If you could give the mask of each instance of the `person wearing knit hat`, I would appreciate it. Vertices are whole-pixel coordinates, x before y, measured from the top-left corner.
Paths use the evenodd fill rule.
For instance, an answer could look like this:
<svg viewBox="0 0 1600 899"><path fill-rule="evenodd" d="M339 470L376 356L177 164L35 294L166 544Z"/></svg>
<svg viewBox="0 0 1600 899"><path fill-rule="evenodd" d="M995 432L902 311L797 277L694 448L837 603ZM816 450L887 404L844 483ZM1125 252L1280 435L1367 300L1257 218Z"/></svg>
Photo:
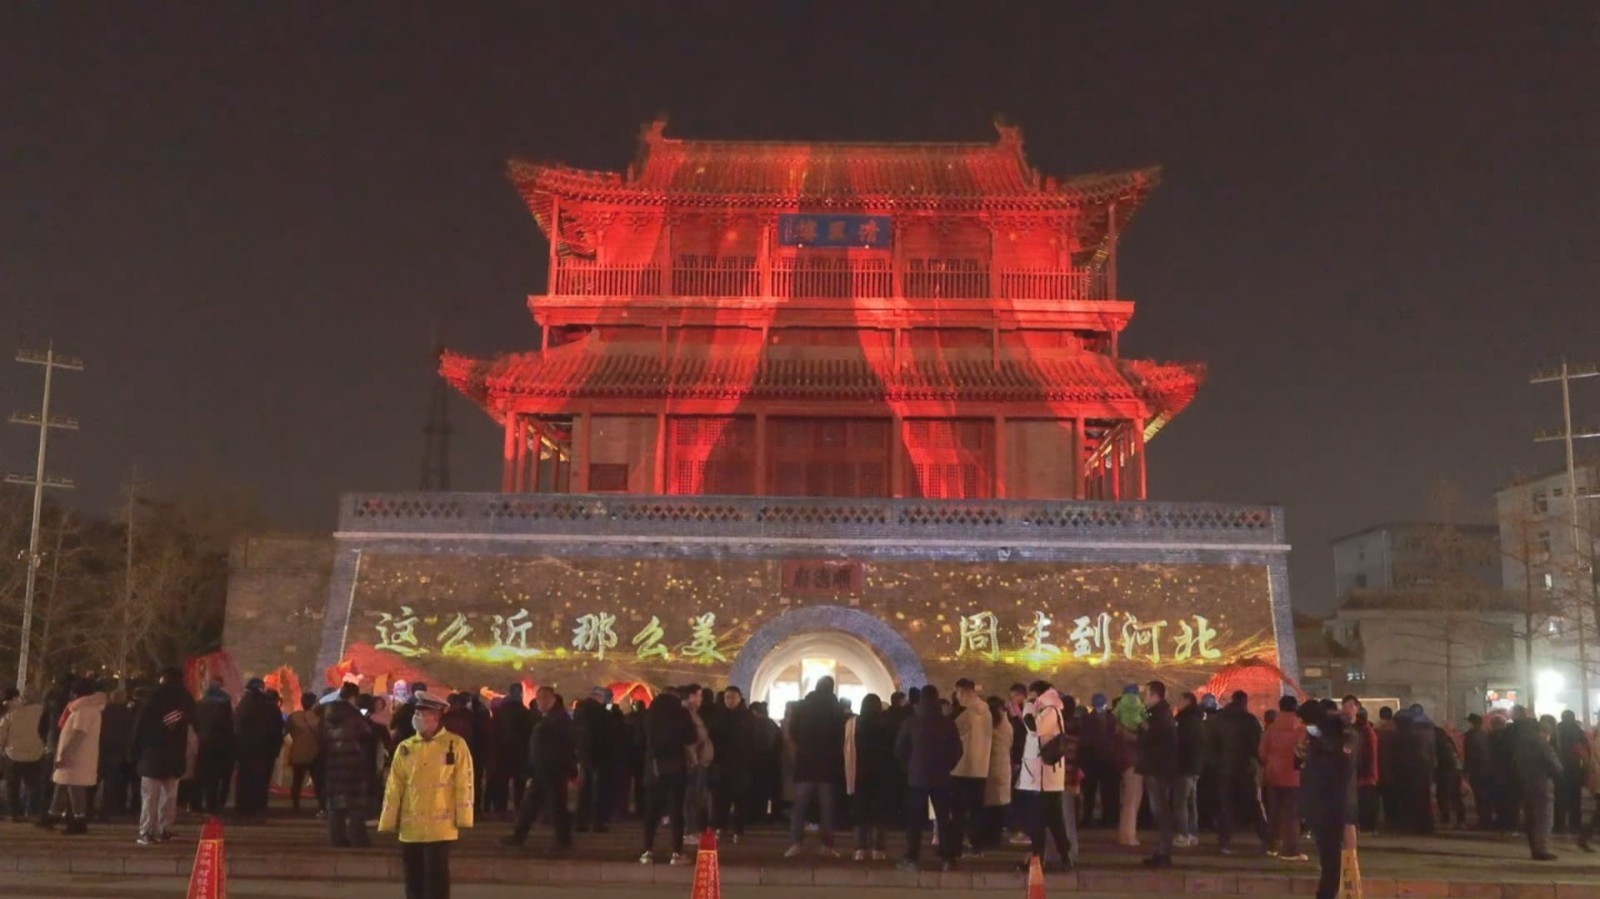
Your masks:
<svg viewBox="0 0 1600 899"><path fill-rule="evenodd" d="M443 716L448 705L442 698L426 692L413 694L415 734L397 746L390 770L378 826L379 833L397 832L401 848L407 899L444 899L450 893L449 845L458 839L460 830L474 826L475 778L469 746L463 738L443 728Z"/></svg>

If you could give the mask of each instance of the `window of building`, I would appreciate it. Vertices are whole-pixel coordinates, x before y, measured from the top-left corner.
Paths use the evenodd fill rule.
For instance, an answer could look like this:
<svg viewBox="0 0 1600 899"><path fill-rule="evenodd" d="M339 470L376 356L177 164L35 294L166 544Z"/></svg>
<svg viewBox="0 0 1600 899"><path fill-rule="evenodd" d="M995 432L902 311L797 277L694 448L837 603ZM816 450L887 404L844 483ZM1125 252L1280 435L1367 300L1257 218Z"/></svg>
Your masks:
<svg viewBox="0 0 1600 899"><path fill-rule="evenodd" d="M1546 592L1554 592L1555 586L1553 573L1545 571L1542 575L1542 583L1543 587Z"/></svg>
<svg viewBox="0 0 1600 899"><path fill-rule="evenodd" d="M626 492L628 488L629 466L625 463L592 463L589 467L589 488L591 492Z"/></svg>
<svg viewBox="0 0 1600 899"><path fill-rule="evenodd" d="M1355 576L1354 582L1356 587L1363 589L1368 586L1368 579L1366 573L1360 573Z"/></svg>
<svg viewBox="0 0 1600 899"><path fill-rule="evenodd" d="M1484 649L1484 660L1490 662L1502 662L1511 660L1514 656L1515 635L1510 627L1496 628L1485 634Z"/></svg>
<svg viewBox="0 0 1600 899"><path fill-rule="evenodd" d="M1363 668L1356 666L1351 666L1348 670L1346 676L1347 681L1352 682L1363 682L1365 679L1365 673Z"/></svg>
<svg viewBox="0 0 1600 899"><path fill-rule="evenodd" d="M1564 488L1559 486L1553 488L1551 492L1552 497L1559 498L1564 495Z"/></svg>
<svg viewBox="0 0 1600 899"><path fill-rule="evenodd" d="M1551 534L1547 529L1546 531L1539 531L1536 535L1535 543L1537 551L1545 555L1549 555L1552 551Z"/></svg>
<svg viewBox="0 0 1600 899"><path fill-rule="evenodd" d="M1535 491L1532 495L1532 509L1535 514L1546 514L1549 510L1548 494L1544 491Z"/></svg>

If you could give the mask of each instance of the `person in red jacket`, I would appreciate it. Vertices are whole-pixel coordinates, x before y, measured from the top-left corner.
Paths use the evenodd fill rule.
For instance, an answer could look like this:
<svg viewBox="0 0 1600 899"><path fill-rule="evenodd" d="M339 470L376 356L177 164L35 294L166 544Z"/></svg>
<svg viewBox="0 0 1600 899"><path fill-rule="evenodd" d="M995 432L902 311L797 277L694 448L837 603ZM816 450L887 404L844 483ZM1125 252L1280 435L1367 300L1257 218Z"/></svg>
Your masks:
<svg viewBox="0 0 1600 899"><path fill-rule="evenodd" d="M1269 824L1269 854L1291 861L1305 861L1309 858L1299 851L1300 823L1298 804L1301 758L1298 753L1306 737L1306 727L1296 715L1298 703L1294 696L1283 696L1279 703L1280 713L1264 733L1260 746L1260 757L1263 762Z"/></svg>
<svg viewBox="0 0 1600 899"><path fill-rule="evenodd" d="M1354 696L1346 696L1341 704L1348 720L1349 709L1354 706L1354 724L1357 730L1360 749L1357 761L1358 807L1359 828L1362 833L1377 834L1380 799L1378 786L1380 774L1379 765L1379 743L1376 728L1371 724L1367 711Z"/></svg>

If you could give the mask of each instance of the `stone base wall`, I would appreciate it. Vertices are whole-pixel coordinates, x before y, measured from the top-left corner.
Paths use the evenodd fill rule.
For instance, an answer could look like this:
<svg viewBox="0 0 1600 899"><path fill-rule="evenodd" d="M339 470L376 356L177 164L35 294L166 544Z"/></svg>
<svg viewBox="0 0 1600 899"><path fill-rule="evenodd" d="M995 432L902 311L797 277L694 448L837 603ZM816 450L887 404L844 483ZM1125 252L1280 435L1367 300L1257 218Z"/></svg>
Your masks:
<svg viewBox="0 0 1600 899"><path fill-rule="evenodd" d="M902 687L923 676L944 688L959 675L974 676L996 693L1014 681L1049 679L1083 696L1158 676L1182 688L1202 688L1222 672L1261 662L1296 671L1281 509L1211 504L866 500L736 497L503 496L460 493L346 496L327 591L316 671L351 663L375 689L402 679L461 689L520 680L553 685L571 694L597 684L745 683L762 659L784 640L815 630L839 631L869 645Z"/></svg>
<svg viewBox="0 0 1600 899"><path fill-rule="evenodd" d="M321 684L321 674L315 672L336 546L332 535L260 534L241 537L231 549L223 644L244 677L263 676L285 665L292 667L304 685Z"/></svg>

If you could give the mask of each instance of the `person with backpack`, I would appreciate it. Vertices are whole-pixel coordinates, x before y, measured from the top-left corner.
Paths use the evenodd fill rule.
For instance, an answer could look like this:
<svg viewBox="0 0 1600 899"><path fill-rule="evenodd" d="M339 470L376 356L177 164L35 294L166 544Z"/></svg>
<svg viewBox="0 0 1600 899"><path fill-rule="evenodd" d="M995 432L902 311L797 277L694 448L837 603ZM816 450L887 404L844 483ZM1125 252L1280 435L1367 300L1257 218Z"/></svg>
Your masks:
<svg viewBox="0 0 1600 899"><path fill-rule="evenodd" d="M1054 841L1061 860L1058 869L1071 868L1076 857L1073 841L1069 837L1064 799L1067 789L1077 790L1077 737L1069 732L1069 721L1075 710L1071 698L1063 698L1049 683L1038 681L1030 686L1023 716L1025 739L1017 786L1019 800L1025 807L1022 814L1030 837L1029 856L1045 859L1047 831Z"/></svg>

